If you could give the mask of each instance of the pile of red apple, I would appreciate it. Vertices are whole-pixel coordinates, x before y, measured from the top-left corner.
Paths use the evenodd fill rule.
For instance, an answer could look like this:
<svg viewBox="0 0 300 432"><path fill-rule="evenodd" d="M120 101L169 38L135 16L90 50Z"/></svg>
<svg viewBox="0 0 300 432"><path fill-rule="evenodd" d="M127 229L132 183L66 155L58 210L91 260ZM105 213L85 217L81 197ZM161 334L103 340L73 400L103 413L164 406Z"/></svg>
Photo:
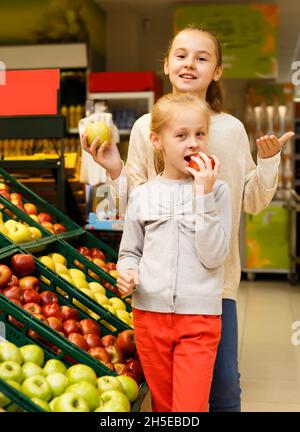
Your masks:
<svg viewBox="0 0 300 432"><path fill-rule="evenodd" d="M14 193L10 193L9 187L4 183L0 183L0 195L4 196L5 198L21 210L26 213L34 220L39 223L45 228L52 233L55 234L61 233L67 231L63 224L58 223L54 223L50 214L45 212L39 212L35 204L26 202L24 204L21 194L13 192Z"/></svg>
<svg viewBox="0 0 300 432"><path fill-rule="evenodd" d="M35 268L35 264L32 254L16 254L12 257L10 267L4 264L0 264L0 292L5 296L34 316L50 326L54 330L101 362L107 367L121 375L129 375L139 383L143 382L143 372L137 354L133 330L126 330L118 334L118 336L108 335L101 337L101 326L95 321L89 318L80 320L79 311L67 305L60 306L58 296L51 290L41 291L40 282L38 278L32 275ZM8 320L19 327L25 326L10 315ZM36 339L42 340L40 336L30 329L28 335Z"/></svg>

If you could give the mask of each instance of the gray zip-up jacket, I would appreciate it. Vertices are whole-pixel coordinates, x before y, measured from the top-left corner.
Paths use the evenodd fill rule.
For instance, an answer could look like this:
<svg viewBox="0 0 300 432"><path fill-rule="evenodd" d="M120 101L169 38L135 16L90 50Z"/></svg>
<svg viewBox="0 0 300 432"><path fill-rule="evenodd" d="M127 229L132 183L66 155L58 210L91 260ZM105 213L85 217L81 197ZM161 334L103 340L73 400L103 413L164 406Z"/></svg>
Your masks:
<svg viewBox="0 0 300 432"><path fill-rule="evenodd" d="M132 306L138 309L159 312L173 312L179 314L222 314L223 266L228 252L231 235L231 212L232 206L230 189L225 182L217 180L211 194L193 196L193 178L178 180L167 179L159 175L152 180L136 188L131 192L127 208L125 225L119 251L118 272L134 269L138 271L140 284L135 289L132 296Z"/></svg>

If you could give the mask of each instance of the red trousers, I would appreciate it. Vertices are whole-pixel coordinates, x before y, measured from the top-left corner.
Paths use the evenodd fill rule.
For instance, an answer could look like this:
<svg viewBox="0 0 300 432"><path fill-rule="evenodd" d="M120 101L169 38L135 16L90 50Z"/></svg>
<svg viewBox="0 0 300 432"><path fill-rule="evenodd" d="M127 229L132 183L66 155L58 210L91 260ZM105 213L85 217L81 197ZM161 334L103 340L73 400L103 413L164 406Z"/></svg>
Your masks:
<svg viewBox="0 0 300 432"><path fill-rule="evenodd" d="M151 394L152 400L152 411L157 412L203 412L208 411L208 404L215 360L221 333L221 315L201 315L165 313L152 312L133 309L133 320L136 339L137 349Z"/></svg>

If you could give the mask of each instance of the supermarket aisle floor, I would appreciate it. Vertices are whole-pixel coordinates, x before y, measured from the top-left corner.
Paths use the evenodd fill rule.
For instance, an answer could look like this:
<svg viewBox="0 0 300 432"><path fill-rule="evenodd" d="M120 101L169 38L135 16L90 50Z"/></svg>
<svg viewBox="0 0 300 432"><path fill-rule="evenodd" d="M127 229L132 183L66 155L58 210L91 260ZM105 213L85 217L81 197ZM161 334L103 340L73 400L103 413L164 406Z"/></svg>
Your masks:
<svg viewBox="0 0 300 432"><path fill-rule="evenodd" d="M242 411L267 411L271 412L282 411L300 411L300 346L294 346L291 341L292 333L291 325L295 321L300 321L300 286L291 286L287 283L278 281L274 282L265 281L247 282L243 281L240 286L238 307L239 319L239 367L241 374L242 398Z"/></svg>

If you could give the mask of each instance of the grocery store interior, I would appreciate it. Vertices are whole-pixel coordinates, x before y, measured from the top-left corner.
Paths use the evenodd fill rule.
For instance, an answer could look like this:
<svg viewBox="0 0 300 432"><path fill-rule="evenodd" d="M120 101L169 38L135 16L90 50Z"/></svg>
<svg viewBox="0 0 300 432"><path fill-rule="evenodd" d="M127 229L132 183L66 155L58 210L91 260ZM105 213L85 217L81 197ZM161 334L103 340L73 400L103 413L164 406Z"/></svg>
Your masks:
<svg viewBox="0 0 300 432"><path fill-rule="evenodd" d="M105 410L151 411L151 398L140 369L139 360L125 333L133 329L130 297L122 298L116 287L118 250L124 226L122 209L110 205L111 199L106 172L81 147L80 137L92 116L109 119L117 128L118 146L122 161L126 162L131 129L137 119L151 110L155 100L172 89L162 68L168 44L175 32L189 24L203 25L215 31L222 43L224 71L222 79L226 111L242 121L248 135L251 154L255 163L257 158L256 139L260 136L274 134L279 137L289 130L296 133L282 148L277 190L269 206L254 216L242 212L239 240L242 273L237 302L238 316L238 357L241 386L242 412L300 412L300 27L300 0L220 0L216 1L188 0L28 0L0 0L0 335L15 345L15 357L20 356L18 346L35 343L44 350L45 358L37 365L45 369L46 362L55 359L64 364L84 411L96 410L98 403L82 400L79 377L69 369L84 364L95 371L85 376L100 390L100 376L126 376L137 380L136 395L125 379L121 384L123 398ZM72 411L72 401L50 401L50 393L38 397L30 386L8 385L1 370L1 362L12 360L11 352L0 349L0 409L12 411L37 410ZM52 397L65 395L66 384L51 381ZM29 294L26 301L24 290L35 291L34 283L38 284L38 297ZM4 280L2 265L10 269L9 278ZM56 305L53 312L43 312L49 303ZM52 292L52 301L41 295L43 291ZM75 327L69 328L64 322L72 319ZM27 318L38 314L30 325ZM35 362L28 350L28 361ZM28 371L28 380L32 379L33 371ZM63 372L53 366L53 372Z"/></svg>

